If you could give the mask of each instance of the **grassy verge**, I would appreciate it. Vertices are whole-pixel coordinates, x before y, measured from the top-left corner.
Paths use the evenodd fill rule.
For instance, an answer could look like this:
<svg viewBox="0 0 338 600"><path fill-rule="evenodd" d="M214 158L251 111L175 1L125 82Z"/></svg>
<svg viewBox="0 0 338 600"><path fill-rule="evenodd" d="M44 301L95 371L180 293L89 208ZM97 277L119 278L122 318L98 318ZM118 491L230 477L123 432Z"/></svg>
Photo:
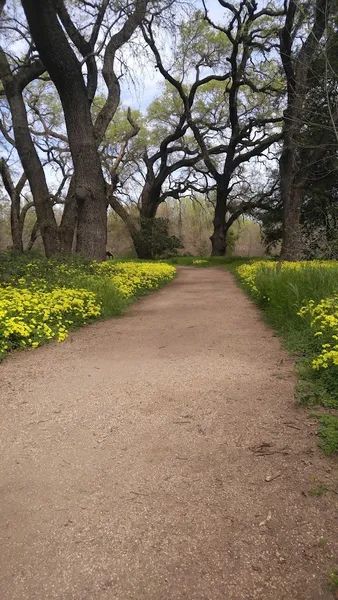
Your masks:
<svg viewBox="0 0 338 600"><path fill-rule="evenodd" d="M282 337L286 347L299 356L297 369L300 380L298 388L300 402L313 406L322 405L327 411L316 415L320 422L319 433L324 451L330 454L338 451L338 280L338 263L334 261L329 262L285 263L279 271L275 263L259 261L249 265L242 265L236 268L235 272L241 284L250 296L265 313L268 323L273 326Z"/></svg>
<svg viewBox="0 0 338 600"><path fill-rule="evenodd" d="M39 256L23 255L17 256L4 252L0 257L0 359L13 350L38 346L52 339L63 341L71 330L99 319L120 315L132 301L166 284L174 278L176 271L173 266L164 263L134 262L136 261L121 262L114 260L99 264L82 260L76 257L67 260L61 258L49 260Z"/></svg>
<svg viewBox="0 0 338 600"><path fill-rule="evenodd" d="M178 256L168 259L166 262L169 264L177 266L192 266L197 268L201 268L217 266L225 266L231 270L235 270L239 265L246 263L250 263L254 261L260 259L254 258L249 259L244 257L231 256L221 257L199 257L195 256L184 257Z"/></svg>

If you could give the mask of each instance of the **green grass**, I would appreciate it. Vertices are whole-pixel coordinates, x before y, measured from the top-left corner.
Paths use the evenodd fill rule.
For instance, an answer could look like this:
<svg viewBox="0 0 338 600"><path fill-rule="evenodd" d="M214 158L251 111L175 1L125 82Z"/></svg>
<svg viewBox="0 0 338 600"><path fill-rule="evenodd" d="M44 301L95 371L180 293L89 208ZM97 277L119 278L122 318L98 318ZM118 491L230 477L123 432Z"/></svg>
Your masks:
<svg viewBox="0 0 338 600"><path fill-rule="evenodd" d="M334 296L338 291L338 265L333 264L330 268L312 267L295 270L284 270L278 271L266 268L259 271L255 279L256 292L240 280L238 282L264 312L266 321L274 328L281 337L286 348L298 357L296 369L299 380L297 391L299 400L302 404L311 405L322 405L328 413L317 415L320 424L319 431L320 444L327 454L338 452L338 420L337 416L338 402L338 380L334 367L326 369L314 370L312 366L312 360L321 350L322 339L314 336L314 331L310 324L310 320L297 314L301 308L311 299L316 304L323 299Z"/></svg>
<svg viewBox="0 0 338 600"><path fill-rule="evenodd" d="M102 317L106 318L121 315L129 303L127 299L123 298L113 283L106 278L101 280L94 276L90 262L76 255L69 257L59 256L49 260L38 253L14 254L10 252L0 253L0 285L11 283L16 284L21 277L30 285L42 281L49 291L57 287L64 287L70 289L85 289L96 294L102 306ZM68 267L63 273L58 267L62 266Z"/></svg>
<svg viewBox="0 0 338 600"><path fill-rule="evenodd" d="M255 258L251 258L235 256L216 257L194 256L176 256L178 257L173 257L166 260L167 263L177 266L192 266L197 268L201 268L219 266L228 266L226 267L233 271L241 264L251 262L259 259ZM195 262L200 261L202 262Z"/></svg>
<svg viewBox="0 0 338 600"><path fill-rule="evenodd" d="M329 576L331 581L330 586L331 590L334 591L338 590L338 569L334 568L330 570Z"/></svg>
<svg viewBox="0 0 338 600"><path fill-rule="evenodd" d="M317 416L319 420L320 426L318 432L318 434L321 440L321 444L326 454L330 455L338 452L338 419L336 415L330 414L319 414Z"/></svg>
<svg viewBox="0 0 338 600"><path fill-rule="evenodd" d="M87 290L95 293L102 306L102 310L101 317L104 318L119 316L123 313L126 308L130 303L125 297L124 299L110 280L106 278L99 280L95 277L88 275L83 275L79 274L72 277L70 284L74 289L87 289Z"/></svg>
<svg viewBox="0 0 338 600"><path fill-rule="evenodd" d="M308 493L311 496L321 497L327 491L327 487L324 485L318 485L318 486L311 488Z"/></svg>
<svg viewBox="0 0 338 600"><path fill-rule="evenodd" d="M0 254L0 359L13 350L39 346L53 338L63 341L71 330L99 319L118 316L122 314L129 305L140 297L168 283L175 275L175 269L165 264L142 264L150 261L127 261L134 264L120 264L119 259L99 264L84 260L77 256L46 258L38 254L18 254L6 252Z"/></svg>
<svg viewBox="0 0 338 600"><path fill-rule="evenodd" d="M282 271L278 273L264 271L258 274L256 284L259 291L257 302L264 310L270 323L283 335L289 348L296 352L304 352L312 344L313 333L305 321L296 314L307 301L312 300L316 303L322 299L333 295L338 289L338 266L336 271L316 269L305 269L301 271Z"/></svg>

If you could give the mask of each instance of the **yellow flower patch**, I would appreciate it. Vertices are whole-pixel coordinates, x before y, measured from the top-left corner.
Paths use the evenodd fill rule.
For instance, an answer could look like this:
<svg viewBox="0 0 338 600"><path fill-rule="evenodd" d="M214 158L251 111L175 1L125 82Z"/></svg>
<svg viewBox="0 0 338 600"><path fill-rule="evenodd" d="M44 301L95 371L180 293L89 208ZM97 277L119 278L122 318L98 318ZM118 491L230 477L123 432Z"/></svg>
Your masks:
<svg viewBox="0 0 338 600"><path fill-rule="evenodd" d="M310 327L313 329L313 335L315 339L314 346L320 348L312 360L312 366L314 370L329 369L336 369L338 366L338 293L332 296L334 297L324 298L316 303L310 299L297 313L299 317L308 319ZM247 286L252 294L256 297L263 293L260 289L260 281L259 276L263 273L275 273L277 278L279 272L308 272L312 270L327 271L332 271L332 277L337 277L338 265L337 261L323 261L316 260L312 261L284 262L280 265L272 261L257 261L253 263L241 265L237 268L237 272L241 281ZM264 295L264 300L269 302L269 298Z"/></svg>
<svg viewBox="0 0 338 600"><path fill-rule="evenodd" d="M95 272L102 277L108 277L112 281L123 296L128 299L143 294L147 291L153 290L170 281L175 277L176 269L172 266L165 263L159 263L145 262L141 263L135 262L121 262L108 261L95 264Z"/></svg>
<svg viewBox="0 0 338 600"><path fill-rule="evenodd" d="M325 298L315 305L314 301L309 301L306 306L302 307L298 314L302 317L310 319L310 325L314 330L314 336L322 341L321 350L317 356L313 359L312 364L313 369L317 370L322 369L328 369L329 367L338 366L338 294L330 298Z"/></svg>
<svg viewBox="0 0 338 600"><path fill-rule="evenodd" d="M47 340L55 339L60 342L66 339L70 328L81 325L100 316L101 308L94 294L86 290L77 290L62 288L56 288L51 291L39 290L9 286L0 289L0 357L9 351L17 348L36 347Z"/></svg>
<svg viewBox="0 0 338 600"><path fill-rule="evenodd" d="M278 274L278 270L285 272L286 271L299 271L311 269L333 269L337 270L338 265L337 261L324 261L315 260L311 261L283 262L280 264L274 261L258 261L248 264L243 264L237 268L237 273L241 281L246 285L247 285L252 292L258 292L256 284L257 277L261 272L268 271L274 271Z"/></svg>
<svg viewBox="0 0 338 600"><path fill-rule="evenodd" d="M110 298L120 298L124 307L131 300L172 280L176 273L175 267L162 263L148 263L107 261L103 263L87 263L83 266L36 259L20 268L20 274L16 275L14 269L9 278L0 285L0 358L8 352L17 348L36 347L49 340L55 339L60 342L67 338L70 329L83 325L104 315L103 299L100 295L101 283L109 282ZM116 291L116 296L111 295Z"/></svg>

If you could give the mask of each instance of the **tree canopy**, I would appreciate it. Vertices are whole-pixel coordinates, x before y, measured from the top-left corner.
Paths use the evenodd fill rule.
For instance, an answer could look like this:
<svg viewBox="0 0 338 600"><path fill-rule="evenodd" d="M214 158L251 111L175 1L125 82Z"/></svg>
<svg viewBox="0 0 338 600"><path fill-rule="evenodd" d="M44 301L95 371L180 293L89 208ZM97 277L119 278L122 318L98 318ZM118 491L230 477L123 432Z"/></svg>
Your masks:
<svg viewBox="0 0 338 600"><path fill-rule="evenodd" d="M187 3L180 0L134 0L128 4L118 0L5 0L1 1L0 97L0 169L3 201L9 205L12 245L20 253L40 235L46 255L75 252L100 261L106 254L107 212L112 211L123 221L139 256L153 257L156 235L167 236L167 248L178 248L166 225L157 219L159 207L171 198L179 203L188 198L204 198L213 211L212 227L208 221L212 255L225 254L231 225L244 213L262 222L267 243L282 242L282 258L292 260L307 252L322 252L331 242L334 247L337 208L338 80L338 27L336 1L318 0L313 3L293 1L260 3L250 0L235 2L203 0ZM25 221L30 213L31 242L24 241ZM317 244L324 227L328 244ZM311 230L311 249L303 242Z"/></svg>

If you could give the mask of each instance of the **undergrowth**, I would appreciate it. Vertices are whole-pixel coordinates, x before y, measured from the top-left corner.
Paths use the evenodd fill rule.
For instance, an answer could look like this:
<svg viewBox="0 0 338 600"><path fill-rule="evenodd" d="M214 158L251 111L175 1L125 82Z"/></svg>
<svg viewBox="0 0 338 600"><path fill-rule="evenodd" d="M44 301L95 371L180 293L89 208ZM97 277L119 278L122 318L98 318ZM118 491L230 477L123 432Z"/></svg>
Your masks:
<svg viewBox="0 0 338 600"><path fill-rule="evenodd" d="M71 330L99 319L120 315L131 302L170 281L176 274L175 267L164 263L109 260L103 263L90 262L77 257L47 259L41 256L28 254L17 255L7 252L0 255L0 359L8 353L16 349L38 346L52 339L63 341Z"/></svg>
<svg viewBox="0 0 338 600"><path fill-rule="evenodd" d="M235 272L242 286L264 312L268 323L274 327L282 338L287 349L298 356L297 369L299 377L298 396L301 403L313 406L320 405L326 409L326 413L318 415L319 423L319 436L323 449L328 455L338 451L338 420L337 416L338 404L338 261L319 261L292 263L284 263L280 271L275 262L257 261L253 264L247 264L237 267Z"/></svg>

